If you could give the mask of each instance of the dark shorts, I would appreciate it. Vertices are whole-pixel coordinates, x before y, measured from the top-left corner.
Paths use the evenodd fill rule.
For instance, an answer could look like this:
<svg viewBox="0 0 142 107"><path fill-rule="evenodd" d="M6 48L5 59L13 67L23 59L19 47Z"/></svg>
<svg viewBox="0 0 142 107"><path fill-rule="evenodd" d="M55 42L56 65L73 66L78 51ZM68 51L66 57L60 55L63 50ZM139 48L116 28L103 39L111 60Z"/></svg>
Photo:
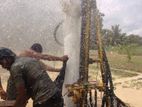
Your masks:
<svg viewBox="0 0 142 107"><path fill-rule="evenodd" d="M44 103L40 104L33 105L33 107L63 107L64 106L64 102L62 96L58 91L56 94L46 101Z"/></svg>

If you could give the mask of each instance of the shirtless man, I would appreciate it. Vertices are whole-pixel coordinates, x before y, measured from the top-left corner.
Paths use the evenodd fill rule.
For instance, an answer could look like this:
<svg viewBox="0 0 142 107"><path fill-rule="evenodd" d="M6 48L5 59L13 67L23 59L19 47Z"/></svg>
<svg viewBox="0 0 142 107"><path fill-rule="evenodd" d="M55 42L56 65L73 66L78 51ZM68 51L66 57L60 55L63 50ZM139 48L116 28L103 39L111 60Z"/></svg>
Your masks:
<svg viewBox="0 0 142 107"><path fill-rule="evenodd" d="M23 52L19 54L19 56L23 56L30 57L38 59L46 60L51 61L65 61L68 57L69 56L65 55L61 57L59 57L51 55L46 54L42 54L43 50L42 46L40 46L42 45L38 43L34 43L30 48L31 49L26 50ZM61 69L57 69L52 67L48 65L46 65L47 71L58 72L60 72Z"/></svg>

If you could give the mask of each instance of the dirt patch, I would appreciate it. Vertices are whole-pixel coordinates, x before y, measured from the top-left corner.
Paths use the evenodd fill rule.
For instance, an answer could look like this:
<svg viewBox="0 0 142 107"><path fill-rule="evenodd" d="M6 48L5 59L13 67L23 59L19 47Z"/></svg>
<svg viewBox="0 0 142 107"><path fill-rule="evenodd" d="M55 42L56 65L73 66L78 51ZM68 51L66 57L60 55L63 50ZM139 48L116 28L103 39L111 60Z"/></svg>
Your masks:
<svg viewBox="0 0 142 107"><path fill-rule="evenodd" d="M116 90L115 91L116 95L126 103L128 103L128 104L132 106L130 107L142 107L141 99L142 93L142 74L139 74L139 75L132 77L123 78L119 79L116 79L116 81L114 81Z"/></svg>

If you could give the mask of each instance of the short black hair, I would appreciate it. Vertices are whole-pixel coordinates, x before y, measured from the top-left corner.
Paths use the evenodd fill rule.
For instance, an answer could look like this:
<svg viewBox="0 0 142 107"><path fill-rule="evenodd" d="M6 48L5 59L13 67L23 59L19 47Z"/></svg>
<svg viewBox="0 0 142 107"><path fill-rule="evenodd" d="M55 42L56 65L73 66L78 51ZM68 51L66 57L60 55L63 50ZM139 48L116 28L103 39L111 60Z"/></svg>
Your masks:
<svg viewBox="0 0 142 107"><path fill-rule="evenodd" d="M11 58L9 57L14 58L16 57L16 55L13 51L9 49L4 47L0 47L0 59L7 58L5 57Z"/></svg>
<svg viewBox="0 0 142 107"><path fill-rule="evenodd" d="M43 49L41 45L42 44L36 43L35 43L29 48L31 49L35 51L35 52L42 53Z"/></svg>

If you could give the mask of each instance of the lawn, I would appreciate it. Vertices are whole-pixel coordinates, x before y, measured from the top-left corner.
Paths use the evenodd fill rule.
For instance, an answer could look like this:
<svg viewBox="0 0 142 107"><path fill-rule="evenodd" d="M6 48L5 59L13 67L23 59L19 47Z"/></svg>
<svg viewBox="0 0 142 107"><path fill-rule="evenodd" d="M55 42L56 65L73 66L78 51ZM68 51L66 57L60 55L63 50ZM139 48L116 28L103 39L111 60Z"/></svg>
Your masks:
<svg viewBox="0 0 142 107"><path fill-rule="evenodd" d="M106 52L108 60L111 70L113 79L117 77L117 78L124 77L130 77L138 75L137 73L142 73L142 54L140 54L140 53L142 49L142 48L138 47L137 50L138 53L135 52L135 55L133 55L131 61L128 61L127 55L125 53L121 53L121 54L117 51L115 50L117 49L111 50L107 50ZM101 77L100 71L99 70L99 66L98 66L94 64L93 64L89 66L89 73L90 71L89 75L91 79ZM97 52L93 50L91 50L90 53L91 58L96 59L98 59Z"/></svg>
<svg viewBox="0 0 142 107"><path fill-rule="evenodd" d="M132 57L131 61L128 61L127 56L128 55L120 54L119 54L115 52L107 52L107 55L109 63L112 68L123 69L137 72L141 72L142 74L142 56L132 56Z"/></svg>

